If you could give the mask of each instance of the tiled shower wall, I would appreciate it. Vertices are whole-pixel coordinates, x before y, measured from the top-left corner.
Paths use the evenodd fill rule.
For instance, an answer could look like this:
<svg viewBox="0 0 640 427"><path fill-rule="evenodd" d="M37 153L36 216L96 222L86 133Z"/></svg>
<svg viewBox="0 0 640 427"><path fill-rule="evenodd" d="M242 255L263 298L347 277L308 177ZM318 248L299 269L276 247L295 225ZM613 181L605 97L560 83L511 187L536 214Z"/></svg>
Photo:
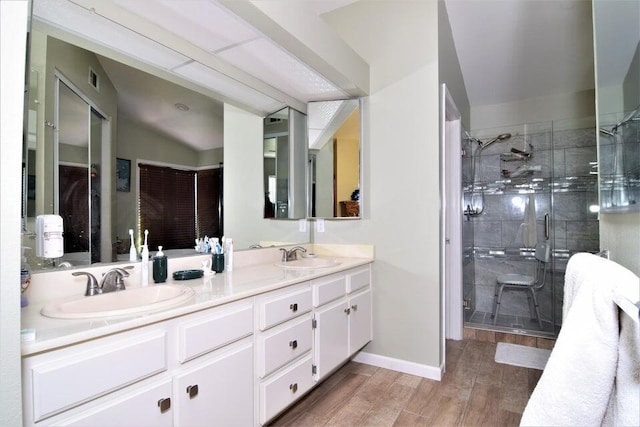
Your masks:
<svg viewBox="0 0 640 427"><path fill-rule="evenodd" d="M524 220L524 207L530 193L534 195L536 214L536 231L538 242L544 239L544 215L549 212L551 220L550 240L554 254L544 287L538 294L542 317L546 322L544 331L553 332L551 321L555 319L556 327L560 323L565 266L569 256L576 252L584 251L597 252L599 245L597 213L591 211L590 206L597 206L597 178L594 165L597 158L595 127L553 131L550 123L547 128L524 135L515 133L510 139L495 143L483 150L473 189L477 205L482 205L479 189L484 188L484 209L482 213L465 219L463 229L465 248L465 297L471 307L465 312L467 321L475 311L491 313L495 291L496 277L501 274L514 273L534 274L535 262L531 251L526 249L518 232ZM529 309L525 292L504 292L500 315L528 317ZM465 205L470 201L471 159L467 150L467 158L463 158L463 182L465 186ZM528 161L502 161L500 154L509 152L513 148L533 153ZM514 178L502 170L513 171L524 165L533 166L540 169ZM499 129L493 131L496 135L503 132Z"/></svg>

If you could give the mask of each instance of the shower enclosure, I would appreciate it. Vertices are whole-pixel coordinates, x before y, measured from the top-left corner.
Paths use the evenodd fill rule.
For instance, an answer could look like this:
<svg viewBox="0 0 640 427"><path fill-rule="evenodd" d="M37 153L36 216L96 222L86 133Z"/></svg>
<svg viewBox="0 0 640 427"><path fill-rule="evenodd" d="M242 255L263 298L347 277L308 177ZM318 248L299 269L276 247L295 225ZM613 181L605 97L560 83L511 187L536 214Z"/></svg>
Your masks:
<svg viewBox="0 0 640 427"><path fill-rule="evenodd" d="M595 118L537 123L474 131L463 139L462 179L463 193L463 274L465 326L541 336L555 336L561 327L564 274L568 258L575 252L595 252L599 250L596 135ZM547 267L544 286L536 292L539 305L542 328L530 309L527 292L504 291L498 316L493 316L497 276L504 274L521 274L534 276L536 267L535 246L545 241L551 248L551 257Z"/></svg>

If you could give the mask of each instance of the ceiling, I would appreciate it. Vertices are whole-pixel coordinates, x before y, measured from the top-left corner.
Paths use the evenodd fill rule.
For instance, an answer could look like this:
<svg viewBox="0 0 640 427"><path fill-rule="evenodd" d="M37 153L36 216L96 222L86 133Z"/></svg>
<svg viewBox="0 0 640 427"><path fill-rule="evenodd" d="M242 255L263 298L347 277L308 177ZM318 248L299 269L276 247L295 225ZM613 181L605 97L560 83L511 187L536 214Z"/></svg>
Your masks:
<svg viewBox="0 0 640 427"><path fill-rule="evenodd" d="M514 102L530 98L562 93L573 93L595 88L594 71L591 8L591 1L581 0L445 0L457 52L470 104L474 106Z"/></svg>
<svg viewBox="0 0 640 427"><path fill-rule="evenodd" d="M594 88L594 78L591 1L581 0L445 0L458 57L471 106L505 103L553 94L578 92ZM215 1L203 0L185 0L178 2L167 0L111 0L115 4L133 14L178 34L192 44L247 74L268 83L277 90L303 102L320 99L345 98L344 92ZM221 102L200 100L191 101L186 98L190 91L185 89L181 95L173 89L166 88L170 96L150 86L152 80L141 75L130 79L122 67L113 60L100 59L121 94L120 107L128 116L145 120L149 125L201 149L203 138L193 134L198 126L205 125L206 116L195 117L200 113L221 115ZM340 13L339 9L356 1L352 0L305 0L308 10L320 16L326 12ZM193 81L197 78L197 66L204 67L193 61L179 59L163 68ZM604 52L610 62L619 64L620 70L626 71L629 65L618 59L617 53L626 49L620 48ZM179 132L175 123L183 122L187 117L191 117L190 127ZM185 112L174 109L176 101L189 105L191 110ZM145 101L138 94L155 95ZM152 106L152 113L141 114Z"/></svg>
<svg viewBox="0 0 640 427"><path fill-rule="evenodd" d="M199 152L223 146L222 130L223 104L212 98L102 56L98 55L98 59L118 93L118 114L123 116L134 122L143 123L148 128L164 136L185 143ZM178 108L175 104L186 106L188 110Z"/></svg>

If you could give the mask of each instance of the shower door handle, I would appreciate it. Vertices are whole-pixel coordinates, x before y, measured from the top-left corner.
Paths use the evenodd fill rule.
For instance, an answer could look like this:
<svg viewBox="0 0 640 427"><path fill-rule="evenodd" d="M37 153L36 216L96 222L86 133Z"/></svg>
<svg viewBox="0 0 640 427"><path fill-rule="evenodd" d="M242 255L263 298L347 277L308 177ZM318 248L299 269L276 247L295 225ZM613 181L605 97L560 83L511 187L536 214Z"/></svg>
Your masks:
<svg viewBox="0 0 640 427"><path fill-rule="evenodd" d="M545 240L549 240L550 234L550 218L549 213L545 213L544 218L544 232Z"/></svg>

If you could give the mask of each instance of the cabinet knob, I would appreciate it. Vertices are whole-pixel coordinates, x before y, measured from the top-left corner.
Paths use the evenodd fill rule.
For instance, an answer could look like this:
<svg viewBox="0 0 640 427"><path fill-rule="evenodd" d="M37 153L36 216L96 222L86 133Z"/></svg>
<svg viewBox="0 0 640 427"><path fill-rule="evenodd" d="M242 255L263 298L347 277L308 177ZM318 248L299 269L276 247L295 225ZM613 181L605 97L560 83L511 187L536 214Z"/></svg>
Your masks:
<svg viewBox="0 0 640 427"><path fill-rule="evenodd" d="M349 308L345 308L344 311L347 315L349 315L351 311L351 309Z"/></svg>
<svg viewBox="0 0 640 427"><path fill-rule="evenodd" d="M298 308L298 304L296 303L292 304L290 304L290 308L293 312L297 312Z"/></svg>
<svg viewBox="0 0 640 427"><path fill-rule="evenodd" d="M352 304L351 308L353 311L357 311L357 307L358 308L357 304L353 305Z"/></svg>
<svg viewBox="0 0 640 427"><path fill-rule="evenodd" d="M191 385L187 386L186 391L190 398L191 399L195 398L198 394L199 389L197 384L195 385Z"/></svg>
<svg viewBox="0 0 640 427"><path fill-rule="evenodd" d="M290 389L293 393L296 393L298 388L298 384L296 383L292 384L291 383L289 387Z"/></svg>
<svg viewBox="0 0 640 427"><path fill-rule="evenodd" d="M297 342L297 340L294 340L289 342L289 346L293 349L296 349L298 345Z"/></svg>
<svg viewBox="0 0 640 427"><path fill-rule="evenodd" d="M163 413L167 412L171 407L171 398L163 398L158 401L158 407L160 408L160 412Z"/></svg>

